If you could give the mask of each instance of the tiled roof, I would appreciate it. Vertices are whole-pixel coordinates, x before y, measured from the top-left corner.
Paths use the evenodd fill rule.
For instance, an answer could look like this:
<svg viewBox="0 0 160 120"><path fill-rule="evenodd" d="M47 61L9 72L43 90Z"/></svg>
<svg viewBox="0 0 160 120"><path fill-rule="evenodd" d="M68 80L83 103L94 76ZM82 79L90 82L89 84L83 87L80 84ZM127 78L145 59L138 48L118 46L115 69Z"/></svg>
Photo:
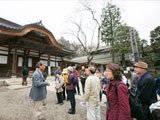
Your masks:
<svg viewBox="0 0 160 120"><path fill-rule="evenodd" d="M40 23L35 23L29 24L22 26L12 22L4 19L2 18L0 18L0 30L2 30L14 32L19 32L23 30L28 28L29 27L34 27L44 31L46 32L44 33L40 32L40 31L33 30L38 36L45 37L46 35L45 33L47 33L51 35L53 37L54 41L56 44L56 45L60 46L61 50L69 54L73 54L74 52L71 50L65 48L60 44L56 41L52 33L42 25L38 24Z"/></svg>
<svg viewBox="0 0 160 120"><path fill-rule="evenodd" d="M112 62L112 56L111 58L110 54L99 54L95 55L92 61L92 63L103 64L107 64ZM87 60L87 56L80 56L82 57L78 57L71 59L73 60L64 60L66 61L78 63L87 63L88 61Z"/></svg>

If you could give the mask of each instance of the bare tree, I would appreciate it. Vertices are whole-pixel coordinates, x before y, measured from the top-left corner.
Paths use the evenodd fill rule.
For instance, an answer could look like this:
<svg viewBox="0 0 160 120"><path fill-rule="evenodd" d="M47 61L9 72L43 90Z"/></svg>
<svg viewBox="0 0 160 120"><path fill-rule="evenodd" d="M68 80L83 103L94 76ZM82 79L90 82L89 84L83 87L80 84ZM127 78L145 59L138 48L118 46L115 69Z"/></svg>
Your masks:
<svg viewBox="0 0 160 120"><path fill-rule="evenodd" d="M85 55L84 50L82 48L81 44L75 43L77 42L72 42L71 44L73 51L74 49L75 55L75 56L84 55Z"/></svg>
<svg viewBox="0 0 160 120"><path fill-rule="evenodd" d="M92 28L89 28L92 32L90 40L87 37L86 31L85 33L84 31L85 27L82 25L82 21L78 22L72 21L71 22L77 29L77 31L70 30L70 34L74 36L80 43L82 47L83 48L86 55L87 55L88 65L90 65L92 60L93 60L93 58L95 54L95 52L96 54L100 45L101 35L100 31L101 33L101 23L104 21L99 22L97 18L95 16L95 11L91 8L90 1L88 0L81 1L83 0L80 1L80 2L84 9L83 10L87 11L91 14L92 18L95 23ZM97 42L95 47L93 50L93 42L96 30L98 30L97 33L98 34L97 37ZM87 41L91 41L90 47L88 47L87 42ZM97 28L99 29L96 29Z"/></svg>

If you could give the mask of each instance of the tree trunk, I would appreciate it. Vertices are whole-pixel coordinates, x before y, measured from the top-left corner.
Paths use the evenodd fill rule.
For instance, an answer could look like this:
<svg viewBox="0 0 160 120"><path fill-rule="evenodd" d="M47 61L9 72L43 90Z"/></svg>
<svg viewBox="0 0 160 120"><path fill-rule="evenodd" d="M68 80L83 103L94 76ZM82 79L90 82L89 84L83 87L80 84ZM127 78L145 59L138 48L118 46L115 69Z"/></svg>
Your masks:
<svg viewBox="0 0 160 120"><path fill-rule="evenodd" d="M115 61L114 57L115 58L114 50L112 53L112 60L113 64Z"/></svg>
<svg viewBox="0 0 160 120"><path fill-rule="evenodd" d="M92 54L90 57L90 54L87 58L88 62L88 66L92 65L91 64L91 62L93 58Z"/></svg>
<svg viewBox="0 0 160 120"><path fill-rule="evenodd" d="M126 66L125 61L125 55L123 53L121 56L122 62L122 66Z"/></svg>
<svg viewBox="0 0 160 120"><path fill-rule="evenodd" d="M116 62L115 61L115 54L113 49L111 47L111 51L110 52L112 56L112 63Z"/></svg>

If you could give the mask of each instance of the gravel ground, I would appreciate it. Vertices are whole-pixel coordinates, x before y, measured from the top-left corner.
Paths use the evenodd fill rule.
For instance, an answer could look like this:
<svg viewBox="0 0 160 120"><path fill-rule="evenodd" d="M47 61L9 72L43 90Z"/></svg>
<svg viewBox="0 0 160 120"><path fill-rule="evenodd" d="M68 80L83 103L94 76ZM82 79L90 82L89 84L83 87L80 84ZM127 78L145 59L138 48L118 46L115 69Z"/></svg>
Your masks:
<svg viewBox="0 0 160 120"><path fill-rule="evenodd" d="M32 120L32 114L33 104L32 100L28 97L30 89L30 88L21 89L17 90L10 90L5 87L0 87L0 105L1 103L0 110L0 120ZM67 112L70 107L70 103L66 101L64 101L64 105L60 105L54 104L58 101L57 100L55 92L48 91L47 95L46 104L46 112L47 120L86 120L86 108L80 106L79 104L80 100L76 100L77 105L76 106L76 113L75 115L71 115L67 114ZM101 116L102 120L105 120L105 107L103 106L101 106Z"/></svg>

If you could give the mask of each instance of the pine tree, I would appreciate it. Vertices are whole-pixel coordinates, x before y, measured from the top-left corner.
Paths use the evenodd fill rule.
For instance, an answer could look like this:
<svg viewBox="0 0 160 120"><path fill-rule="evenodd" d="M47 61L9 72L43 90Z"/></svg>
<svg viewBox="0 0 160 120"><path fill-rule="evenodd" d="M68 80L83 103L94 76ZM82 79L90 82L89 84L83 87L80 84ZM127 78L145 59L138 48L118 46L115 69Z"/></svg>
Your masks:
<svg viewBox="0 0 160 120"><path fill-rule="evenodd" d="M112 62L114 62L115 55L115 51L113 47L116 41L115 36L115 32L117 28L120 24L121 17L119 8L115 5L113 5L109 3L108 3L106 7L102 9L102 21L103 21L102 25L101 38L102 42L106 43L106 44L111 46L111 51L110 49L112 57Z"/></svg>

